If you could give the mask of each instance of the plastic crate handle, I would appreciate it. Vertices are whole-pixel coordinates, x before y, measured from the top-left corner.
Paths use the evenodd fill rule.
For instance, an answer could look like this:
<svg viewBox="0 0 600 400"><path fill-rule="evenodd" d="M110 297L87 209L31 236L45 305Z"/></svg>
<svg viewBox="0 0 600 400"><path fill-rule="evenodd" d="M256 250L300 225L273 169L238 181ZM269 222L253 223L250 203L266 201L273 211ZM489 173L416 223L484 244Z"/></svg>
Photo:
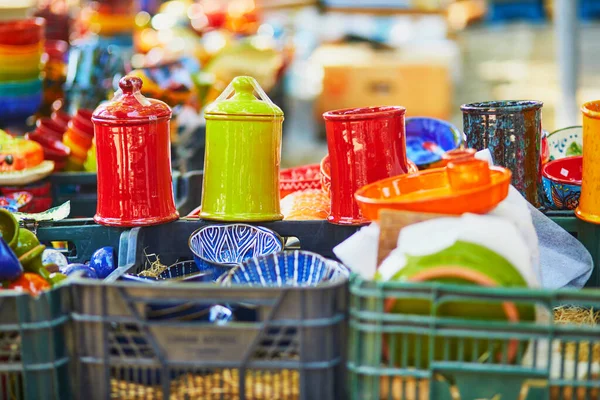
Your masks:
<svg viewBox="0 0 600 400"><path fill-rule="evenodd" d="M421 271L407 279L411 282L423 282L437 279L452 278L457 278L469 281L482 286L493 287L499 286L498 283L483 273L459 266L448 265L435 267ZM510 302L503 302L502 305L508 321L514 323L519 322L519 313L514 303ZM507 361L511 364L516 356L518 347L518 343L516 339L511 339L508 346ZM397 299L390 298L385 301L385 313L390 312ZM387 345L384 349L387 359ZM501 353L498 357L501 358Z"/></svg>

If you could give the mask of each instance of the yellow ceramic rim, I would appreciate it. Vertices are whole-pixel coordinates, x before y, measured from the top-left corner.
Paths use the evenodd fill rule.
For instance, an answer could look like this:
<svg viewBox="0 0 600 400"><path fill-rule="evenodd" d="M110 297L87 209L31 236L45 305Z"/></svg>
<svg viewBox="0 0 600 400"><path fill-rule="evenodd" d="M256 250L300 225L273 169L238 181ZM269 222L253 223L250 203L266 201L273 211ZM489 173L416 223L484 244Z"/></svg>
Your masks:
<svg viewBox="0 0 600 400"><path fill-rule="evenodd" d="M587 116L596 119L600 119L600 100L593 100L595 101L585 102L581 108L582 113Z"/></svg>

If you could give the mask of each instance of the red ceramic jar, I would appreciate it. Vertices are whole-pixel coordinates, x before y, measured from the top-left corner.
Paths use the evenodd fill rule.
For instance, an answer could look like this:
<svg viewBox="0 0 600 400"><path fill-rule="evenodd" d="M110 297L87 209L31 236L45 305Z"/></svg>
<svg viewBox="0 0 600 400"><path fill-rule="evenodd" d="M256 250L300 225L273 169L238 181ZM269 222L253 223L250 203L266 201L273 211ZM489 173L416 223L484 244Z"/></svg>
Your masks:
<svg viewBox="0 0 600 400"><path fill-rule="evenodd" d="M94 125L97 151L97 177L98 197L97 212L94 218L99 224L125 227L151 225L173 221L179 217L175 207L172 185L169 130L171 110L165 103L152 99L148 99L141 95L142 79L135 77L125 76L119 82L120 89L111 101L101 105L94 111L92 119Z"/></svg>
<svg viewBox="0 0 600 400"><path fill-rule="evenodd" d="M406 154L405 129L405 108L392 106L336 110L327 112L323 116L325 120L329 153L331 185L330 189L331 211L328 221L338 224L360 224L368 222L362 215L353 194L363 186L376 181L408 172L408 166Z"/></svg>

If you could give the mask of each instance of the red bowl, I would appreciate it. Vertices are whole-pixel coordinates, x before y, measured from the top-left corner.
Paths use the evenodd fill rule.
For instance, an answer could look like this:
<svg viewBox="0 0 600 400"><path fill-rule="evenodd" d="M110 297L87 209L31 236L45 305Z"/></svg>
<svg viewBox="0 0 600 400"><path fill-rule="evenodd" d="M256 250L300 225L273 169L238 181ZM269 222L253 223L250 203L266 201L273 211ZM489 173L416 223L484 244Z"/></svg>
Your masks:
<svg viewBox="0 0 600 400"><path fill-rule="evenodd" d="M288 195L295 192L310 189L321 189L321 179L320 164L314 164L293 168L287 169L280 171L280 198L283 198Z"/></svg>
<svg viewBox="0 0 600 400"><path fill-rule="evenodd" d="M542 172L542 176L552 181L560 184L575 185L582 185L582 171L583 167L582 162L582 156L573 156L571 157L567 157L560 159L554 160L544 165Z"/></svg>
<svg viewBox="0 0 600 400"><path fill-rule="evenodd" d="M36 121L36 132L41 136L49 137L61 141L64 134L66 130L61 123L51 119L52 118L41 118Z"/></svg>
<svg viewBox="0 0 600 400"><path fill-rule="evenodd" d="M51 119L60 124L64 126L64 131L66 131L68 127L67 125L71 119L70 115L64 112L60 111L56 111L52 113L51 118Z"/></svg>
<svg viewBox="0 0 600 400"><path fill-rule="evenodd" d="M15 46L32 45L44 40L45 20L42 18L33 18L31 19L7 21L0 22L0 44L5 45Z"/></svg>
<svg viewBox="0 0 600 400"><path fill-rule="evenodd" d="M70 124L79 130L83 134L87 136L91 139L94 135L94 128L93 124L91 120L92 116L92 111L85 109L79 109L75 115L71 120Z"/></svg>
<svg viewBox="0 0 600 400"><path fill-rule="evenodd" d="M45 136L36 131L35 132L29 133L25 135L26 139L35 141L43 146L44 153L45 159L57 161L62 159L68 157L70 153L70 149L61 142L53 137L49 136ZM50 158L47 156L51 156Z"/></svg>

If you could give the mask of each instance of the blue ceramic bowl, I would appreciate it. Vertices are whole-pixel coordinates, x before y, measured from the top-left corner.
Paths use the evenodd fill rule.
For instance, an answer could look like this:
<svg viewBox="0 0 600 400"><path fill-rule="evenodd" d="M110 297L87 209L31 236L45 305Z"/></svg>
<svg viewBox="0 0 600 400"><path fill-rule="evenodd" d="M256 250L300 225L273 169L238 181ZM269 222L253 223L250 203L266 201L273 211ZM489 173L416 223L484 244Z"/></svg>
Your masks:
<svg viewBox="0 0 600 400"><path fill-rule="evenodd" d="M557 159L546 164L542 170L542 184L544 192L543 200L546 207L555 210L574 210L578 205L581 191L582 171L582 156L575 156Z"/></svg>
<svg viewBox="0 0 600 400"><path fill-rule="evenodd" d="M227 273L221 276L217 281L223 286L238 285L261 286L267 287L272 286L280 287L289 286L315 286L321 283L343 279L347 279L350 271L342 264L325 258L315 253L300 250L296 250L256 257L245 261L233 268Z"/></svg>
<svg viewBox="0 0 600 400"><path fill-rule="evenodd" d="M96 271L99 279L104 279L114 271L117 267L115 262L114 253L114 249L108 246L100 248L93 253L90 260L89 266Z"/></svg>
<svg viewBox="0 0 600 400"><path fill-rule="evenodd" d="M276 233L265 228L244 224L233 224L229 225L212 225L201 228L192 233L188 244L194 256L195 261L200 271L211 271L215 279L243 261L255 257L280 252L283 248L283 239Z"/></svg>
<svg viewBox="0 0 600 400"><path fill-rule="evenodd" d="M22 119L25 119L37 112L42 102L42 93L41 92L33 94L18 96L12 96L8 95L0 96L0 120L10 121Z"/></svg>
<svg viewBox="0 0 600 400"><path fill-rule="evenodd" d="M406 119L406 145L408 158L421 169L428 167L431 164L440 161L443 153L460 147L463 141L462 135L459 129L453 125L445 121L433 118L425 117L411 117ZM437 146L437 150L433 151L423 146L427 141Z"/></svg>

